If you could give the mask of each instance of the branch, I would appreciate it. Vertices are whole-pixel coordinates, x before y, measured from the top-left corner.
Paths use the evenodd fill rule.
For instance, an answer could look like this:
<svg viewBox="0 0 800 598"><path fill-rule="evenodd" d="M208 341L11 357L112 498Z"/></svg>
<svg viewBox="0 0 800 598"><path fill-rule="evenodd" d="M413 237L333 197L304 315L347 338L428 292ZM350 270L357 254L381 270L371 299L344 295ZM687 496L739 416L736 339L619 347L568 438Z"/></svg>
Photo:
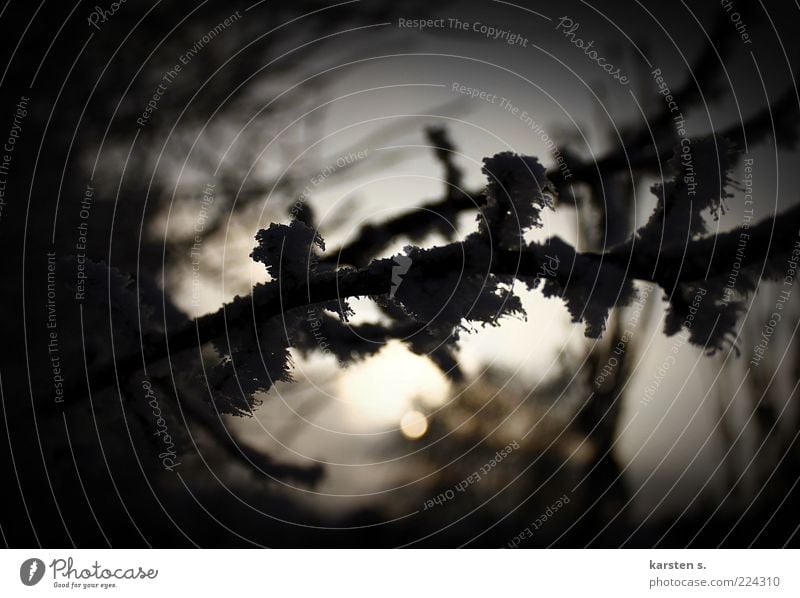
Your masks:
<svg viewBox="0 0 800 598"><path fill-rule="evenodd" d="M424 204L419 208L386 221L378 225L368 224L361 227L355 239L321 260L326 265L346 264L362 267L400 235L414 240L421 239L434 230L439 230L443 222L453 222L460 213L475 210L486 201L484 190L466 190L461 193L448 193L442 198ZM618 173L658 173L675 154L673 139L657 145L644 145L639 138L623 149L612 151L595 161L570 166L571 178L565 179L562 169L555 167L547 171L547 178L559 189L572 182L583 182L595 186L605 177ZM773 132L774 121L778 144L793 147L797 140L797 119L791 119L796 111L797 98L794 87L790 86L773 104L751 115L746 121L733 124L721 132L718 137L728 140L733 147L742 148L753 145L768 138ZM444 234L453 232L449 228Z"/></svg>
<svg viewBox="0 0 800 598"><path fill-rule="evenodd" d="M313 273L304 281L286 288L278 281L257 285L250 296L237 298L214 313L197 318L174 332L147 336L141 354L131 354L89 375L95 389L113 385L142 369L143 363L152 363L191 349L199 351L203 344L225 337L228 330L256 325L291 309L355 297L388 295L392 285L392 271L396 264L392 259L378 259L365 268ZM624 270L626 278L656 283L668 291L680 282L695 282L728 275L742 228L686 243L676 242L662 247L657 256L635 251L635 240L604 253L576 253L572 255L587 259L599 269L606 263ZM569 263L553 271L545 268L555 247L573 249L557 238L558 244L532 245L520 250L495 250L488 264L485 259L485 248L471 248L468 244L454 243L429 250L424 261L415 261L413 266L421 275L434 280L455 270L473 274L492 274L528 281L537 277L550 277L566 288L572 279ZM762 248L761 252L749 251L741 259L741 268L752 266L790 250L800 227L800 206L795 206L779 217L767 219L747 230L752 247Z"/></svg>
<svg viewBox="0 0 800 598"><path fill-rule="evenodd" d="M307 467L276 462L267 455L236 437L233 432L224 425L221 416L208 413L192 404L182 403L182 407L194 421L200 424L221 448L234 460L258 475L284 480L289 479L312 486L316 485L324 474L322 466L318 464Z"/></svg>

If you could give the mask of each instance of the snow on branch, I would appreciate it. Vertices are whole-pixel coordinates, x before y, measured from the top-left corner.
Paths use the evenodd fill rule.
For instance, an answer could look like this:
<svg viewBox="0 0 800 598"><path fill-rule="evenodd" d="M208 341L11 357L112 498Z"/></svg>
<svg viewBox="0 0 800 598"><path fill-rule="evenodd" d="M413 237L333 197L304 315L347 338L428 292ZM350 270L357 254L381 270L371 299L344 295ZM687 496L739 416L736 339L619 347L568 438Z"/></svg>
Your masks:
<svg viewBox="0 0 800 598"><path fill-rule="evenodd" d="M288 225L274 224L258 232L252 258L265 264L273 281L256 286L249 297L238 297L215 313L195 319L173 333L148 335L144 353L121 358L113 372L93 372L94 383L140 370L143 357L148 363L212 342L217 352L217 362L206 368L216 411L247 416L276 381L290 381L290 348L306 353L321 350L334 354L342 365L372 354L390 338L399 338L417 353L428 355L449 374L457 377L458 338L477 324L496 326L506 317L526 317L517 290L523 286L563 300L574 322L583 322L588 337L600 337L612 309L629 304L635 297L633 280L653 281L662 287L670 304L664 332L671 336L686 327L689 341L711 352L723 348L732 336L745 298L761 277L779 277L798 237L800 208L793 208L778 219L707 237L707 218L715 218L731 194L731 169L736 157L718 137L692 141L690 160L679 144L671 164L672 177L652 189L659 199L651 219L626 242L603 253L581 252L555 236L542 243L524 243L524 232L540 225L541 210L552 206L555 189L538 159L505 152L484 160L487 185L476 231L459 241L427 249L408 246L401 257L377 259L360 268L317 268L317 252L325 247L320 233L298 219ZM377 302L391 323L351 327L347 322L350 297L368 297ZM724 284L735 266L740 282L734 291ZM741 251L742 238L748 239L747 251Z"/></svg>

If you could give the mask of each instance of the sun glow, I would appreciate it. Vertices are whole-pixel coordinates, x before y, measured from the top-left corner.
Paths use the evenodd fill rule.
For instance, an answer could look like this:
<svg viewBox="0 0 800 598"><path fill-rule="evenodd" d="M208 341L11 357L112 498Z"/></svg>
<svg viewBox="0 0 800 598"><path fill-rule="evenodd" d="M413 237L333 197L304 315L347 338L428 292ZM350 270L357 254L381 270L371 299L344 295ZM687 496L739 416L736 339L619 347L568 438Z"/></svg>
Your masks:
<svg viewBox="0 0 800 598"><path fill-rule="evenodd" d="M405 412L400 422L401 431L408 439L416 439L421 437L426 433L428 426L427 419L424 414L415 410Z"/></svg>
<svg viewBox="0 0 800 598"><path fill-rule="evenodd" d="M338 378L339 399L348 407L353 421L366 427L402 425L401 419L414 411L415 402L434 407L443 404L449 395L450 383L445 377L427 358L412 354L399 343L392 341L374 357L360 364L350 367Z"/></svg>

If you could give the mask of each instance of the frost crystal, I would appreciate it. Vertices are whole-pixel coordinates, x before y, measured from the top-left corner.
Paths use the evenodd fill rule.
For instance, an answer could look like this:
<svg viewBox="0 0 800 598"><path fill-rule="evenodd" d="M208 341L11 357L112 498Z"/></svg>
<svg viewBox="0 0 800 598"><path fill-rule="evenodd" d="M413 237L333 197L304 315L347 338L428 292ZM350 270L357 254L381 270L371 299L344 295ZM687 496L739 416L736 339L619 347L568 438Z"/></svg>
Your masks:
<svg viewBox="0 0 800 598"><path fill-rule="evenodd" d="M521 156L508 151L484 159L483 173L489 178L486 190L487 202L479 217L481 233L488 233L497 239L493 242L508 244L509 240L513 240L510 246L517 246L522 240L523 234L532 228L541 226L540 217L541 210L546 207L552 209L552 197L555 193L555 188L546 176L546 170L535 157Z"/></svg>
<svg viewBox="0 0 800 598"><path fill-rule="evenodd" d="M268 272L273 279L283 276L287 280L297 281L304 280L308 273L315 268L316 258L314 251L314 245L324 251L325 245L319 233L299 220L293 220L290 225L272 223L268 228L258 231L256 238L258 245L251 254L253 260L264 263Z"/></svg>
<svg viewBox="0 0 800 598"><path fill-rule="evenodd" d="M431 250L412 247L406 247L406 254L411 264L393 298L401 305L407 314L418 321L426 323L436 335L444 333L448 335L465 320L484 324L497 325L498 318L504 315L525 315L520 300L503 283L503 279L490 273L491 251L479 235L473 234L461 245L448 246L448 251L443 251L439 248ZM468 269L464 267L465 255L473 262Z"/></svg>
<svg viewBox="0 0 800 598"><path fill-rule="evenodd" d="M586 337L599 338L605 329L610 310L614 307L629 304L635 296L635 290L631 280L627 278L624 270L600 256L589 256L576 253L572 247L559 238L555 237L548 240L546 244L531 246L550 257L547 261L551 271L528 281L529 287L534 288L543 280L542 292L547 297L559 296L564 300L574 322L584 322L586 327Z"/></svg>
<svg viewBox="0 0 800 598"><path fill-rule="evenodd" d="M224 347L221 343L216 346L223 356L219 364L208 373L208 380L213 392L213 401L218 412L235 415L251 415L252 408L261 403L255 393L268 391L277 381L291 381L289 372L290 362L289 345L281 321L273 319L263 325L257 338L251 328L233 331L230 333L229 347Z"/></svg>
<svg viewBox="0 0 800 598"><path fill-rule="evenodd" d="M702 212L707 209L714 218L725 209L725 199L733 196L726 188L732 184L731 173L733 166L733 155L724 141L712 137L676 147L674 157L668 162L673 175L673 179L654 185L651 189L658 199L657 206L648 223L636 232L641 240L637 245L639 249L655 254L662 245L677 241L682 243L688 238L694 238L708 232L707 224Z"/></svg>

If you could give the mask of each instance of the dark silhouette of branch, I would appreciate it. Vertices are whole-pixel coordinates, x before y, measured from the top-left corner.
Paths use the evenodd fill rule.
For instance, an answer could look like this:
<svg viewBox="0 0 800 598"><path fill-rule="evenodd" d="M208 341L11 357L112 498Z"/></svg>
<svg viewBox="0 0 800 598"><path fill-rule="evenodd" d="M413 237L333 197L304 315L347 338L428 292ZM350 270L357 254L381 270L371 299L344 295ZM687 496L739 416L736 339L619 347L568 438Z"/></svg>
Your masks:
<svg viewBox="0 0 800 598"><path fill-rule="evenodd" d="M258 476L284 480L293 480L297 482L313 486L320 481L324 473L322 466L318 464L307 467L276 462L272 458L240 439L223 421L219 415L212 414L190 402L181 402L181 407L186 415L194 422L200 425L212 437L215 442L231 459L252 471Z"/></svg>
<svg viewBox="0 0 800 598"><path fill-rule="evenodd" d="M418 241L436 229L446 235L451 233L450 229L442 230L442 222L452 222L461 213L478 209L486 200L483 190L465 190L459 193L451 191L454 187L448 185L446 194L439 199L425 203L421 207L378 224L367 224L361 227L355 239L320 260L327 265L342 264L363 266L400 235ZM571 178L568 182L558 166L547 171L547 178L559 189L572 182L584 182L599 188L601 179L619 173L650 174L659 175L674 155L674 142L672 138L655 146L648 135L649 143L640 148L641 141L636 141L629 147L611 152L593 162L570 164ZM743 148L767 139L773 132L773 121L778 144L793 148L797 140L798 119L794 117L797 111L797 96L794 87L788 87L773 104L753 114L745 122L732 124L716 136L729 141L734 148ZM566 193L560 203L570 203Z"/></svg>
<svg viewBox="0 0 800 598"><path fill-rule="evenodd" d="M695 282L728 275L742 229L684 243L678 241L663 246L655 256L635 250L635 239L604 253L590 252L578 253L557 237L542 245L535 244L519 250L501 249L487 255L485 246L454 243L428 250L425 260L413 263L418 275L434 281L453 271L482 275L491 274L528 281L540 278L551 278L564 288L568 288L574 275L571 266L575 260L582 259L594 267L599 275L603 267L613 266L624 271L626 278L654 282L668 292L680 283ZM280 280L256 286L250 296L238 297L215 312L195 319L175 331L145 336L141 354L123 356L111 365L90 373L91 383L97 390L113 385L142 369L143 363L154 363L188 350L198 350L205 343L224 338L233 328L256 327L270 319L295 308L341 301L349 297L381 296L390 293L394 260L380 259L363 268L312 273L304 280L289 286L282 285ZM762 247L762 252L751 251L744 255L741 264L742 269L770 260L776 260L790 251L800 227L800 206L796 206L774 219L767 219L747 230L753 247ZM557 253L562 255L561 267L543 275L552 255Z"/></svg>

